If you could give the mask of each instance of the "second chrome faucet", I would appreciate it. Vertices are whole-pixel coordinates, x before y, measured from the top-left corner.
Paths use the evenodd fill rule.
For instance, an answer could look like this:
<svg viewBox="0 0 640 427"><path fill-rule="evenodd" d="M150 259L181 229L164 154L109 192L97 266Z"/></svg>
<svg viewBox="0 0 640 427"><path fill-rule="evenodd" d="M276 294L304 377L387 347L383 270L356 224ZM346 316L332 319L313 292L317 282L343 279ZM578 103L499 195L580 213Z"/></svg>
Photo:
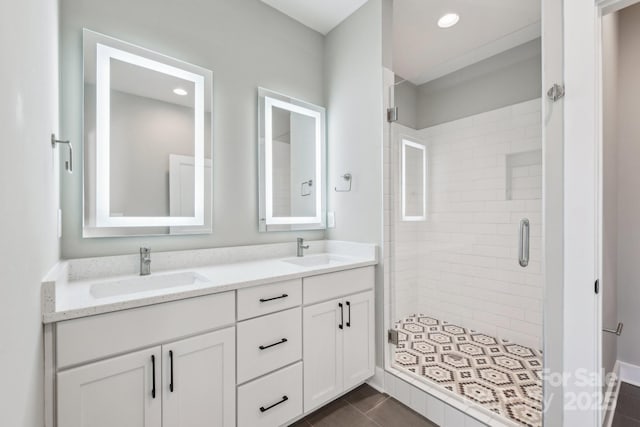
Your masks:
<svg viewBox="0 0 640 427"><path fill-rule="evenodd" d="M140 275L143 276L151 274L151 249L148 247L140 247Z"/></svg>
<svg viewBox="0 0 640 427"><path fill-rule="evenodd" d="M309 249L309 245L304 245L304 239L302 238L297 238L297 257L303 257L304 253L303 252L304 249Z"/></svg>

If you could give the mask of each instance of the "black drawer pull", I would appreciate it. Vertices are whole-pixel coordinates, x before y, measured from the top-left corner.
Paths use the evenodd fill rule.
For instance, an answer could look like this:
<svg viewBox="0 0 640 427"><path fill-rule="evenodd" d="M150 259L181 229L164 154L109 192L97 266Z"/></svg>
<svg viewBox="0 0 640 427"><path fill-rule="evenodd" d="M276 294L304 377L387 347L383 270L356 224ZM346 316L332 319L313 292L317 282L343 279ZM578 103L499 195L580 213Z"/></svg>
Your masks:
<svg viewBox="0 0 640 427"><path fill-rule="evenodd" d="M283 294L280 296L269 298L262 298L258 301L262 302L266 302L279 299L286 298L288 297L288 294Z"/></svg>
<svg viewBox="0 0 640 427"><path fill-rule="evenodd" d="M344 314L343 305L344 304L340 303L338 305L340 309L341 313L341 320L339 325L339 329L343 329L344 325Z"/></svg>
<svg viewBox="0 0 640 427"><path fill-rule="evenodd" d="M351 305L349 301L347 301L346 304L348 308L348 321L346 322L346 326L349 327L351 327Z"/></svg>
<svg viewBox="0 0 640 427"><path fill-rule="evenodd" d="M169 387L171 393L172 392L174 391L174 385L173 374L174 370L173 365L173 351L170 350L169 352L170 362L170 383Z"/></svg>
<svg viewBox="0 0 640 427"><path fill-rule="evenodd" d="M275 343L269 345L263 346L265 345L260 345L259 348L260 350L264 350L281 344L286 343L288 340L286 338L282 338L281 340Z"/></svg>
<svg viewBox="0 0 640 427"><path fill-rule="evenodd" d="M263 406L259 408L261 412L265 412L272 408L285 402L289 399L288 398L285 394L280 401L265 408Z"/></svg>
<svg viewBox="0 0 640 427"><path fill-rule="evenodd" d="M153 399L155 399L156 395L156 391L155 368L155 355L151 355L152 367L152 389L151 394Z"/></svg>

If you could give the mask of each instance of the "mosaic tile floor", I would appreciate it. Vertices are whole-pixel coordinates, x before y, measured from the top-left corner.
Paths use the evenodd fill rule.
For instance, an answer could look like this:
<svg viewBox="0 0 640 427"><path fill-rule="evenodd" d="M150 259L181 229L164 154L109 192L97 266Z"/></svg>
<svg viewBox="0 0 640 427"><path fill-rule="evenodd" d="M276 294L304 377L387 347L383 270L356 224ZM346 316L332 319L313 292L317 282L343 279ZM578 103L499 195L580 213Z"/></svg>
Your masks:
<svg viewBox="0 0 640 427"><path fill-rule="evenodd" d="M531 427L538 427L542 425L542 352L467 329L423 315L415 315L404 319L396 323L395 327L399 332L399 344L395 351L395 363L397 367L419 376L520 425Z"/></svg>

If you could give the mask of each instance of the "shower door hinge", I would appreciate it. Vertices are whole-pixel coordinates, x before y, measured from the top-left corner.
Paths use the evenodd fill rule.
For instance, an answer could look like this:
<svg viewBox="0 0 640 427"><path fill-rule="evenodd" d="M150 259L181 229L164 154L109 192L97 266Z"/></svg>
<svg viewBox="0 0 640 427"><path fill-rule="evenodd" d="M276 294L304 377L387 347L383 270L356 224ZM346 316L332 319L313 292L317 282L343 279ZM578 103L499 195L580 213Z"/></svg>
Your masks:
<svg viewBox="0 0 640 427"><path fill-rule="evenodd" d="M389 123L396 122L398 119L398 107L396 106L387 109L387 120Z"/></svg>
<svg viewBox="0 0 640 427"><path fill-rule="evenodd" d="M565 85L555 84L547 91L547 96L551 101L555 102L559 100L565 96Z"/></svg>
<svg viewBox="0 0 640 427"><path fill-rule="evenodd" d="M399 335L398 330L394 329L389 329L388 332L388 343L398 346L399 342Z"/></svg>

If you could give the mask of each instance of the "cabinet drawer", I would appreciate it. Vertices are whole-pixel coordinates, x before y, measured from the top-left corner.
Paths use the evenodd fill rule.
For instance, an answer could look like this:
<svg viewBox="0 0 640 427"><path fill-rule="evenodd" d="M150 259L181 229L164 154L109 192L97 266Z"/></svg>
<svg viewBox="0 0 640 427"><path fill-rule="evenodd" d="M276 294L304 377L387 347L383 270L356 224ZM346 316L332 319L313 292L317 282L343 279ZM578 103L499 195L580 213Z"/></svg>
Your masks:
<svg viewBox="0 0 640 427"><path fill-rule="evenodd" d="M238 290L238 320L242 320L263 315L282 310L294 307L301 304L302 300L302 288L301 279L292 280Z"/></svg>
<svg viewBox="0 0 640 427"><path fill-rule="evenodd" d="M57 363L59 369L162 343L233 324L235 320L235 299L234 292L226 292L187 299L60 322L57 325Z"/></svg>
<svg viewBox="0 0 640 427"><path fill-rule="evenodd" d="M375 278L374 267L372 266L325 274L305 278L303 282L304 298L304 304L312 304L318 302L341 297L350 294L368 290L374 288Z"/></svg>
<svg viewBox="0 0 640 427"><path fill-rule="evenodd" d="M302 327L301 308L297 307L286 311L238 323L237 330L238 339L237 350L238 374L238 383L242 383L301 359L302 355Z"/></svg>
<svg viewBox="0 0 640 427"><path fill-rule="evenodd" d="M270 427L283 425L288 421L302 414L302 362L296 364L242 386L238 387L238 427Z"/></svg>

